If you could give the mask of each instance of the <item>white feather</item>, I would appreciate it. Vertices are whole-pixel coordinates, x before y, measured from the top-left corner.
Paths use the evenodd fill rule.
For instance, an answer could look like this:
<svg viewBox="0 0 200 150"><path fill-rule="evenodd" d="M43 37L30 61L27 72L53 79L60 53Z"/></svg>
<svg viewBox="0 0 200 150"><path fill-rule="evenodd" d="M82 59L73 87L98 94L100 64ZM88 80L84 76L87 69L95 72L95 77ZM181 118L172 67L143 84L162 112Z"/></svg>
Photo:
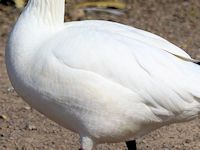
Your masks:
<svg viewBox="0 0 200 150"><path fill-rule="evenodd" d="M117 142L140 136L145 134L164 125L176 122L188 121L197 117L200 109L200 90L198 87L200 83L199 75L200 73L200 67L192 62L195 61L184 51L161 37L145 31L128 26L112 22L95 20L64 23L62 21L64 17L64 0L30 0L27 7L18 20L10 35L6 50L6 63L9 76L12 83L16 91L33 107L61 125L80 134L82 141L82 148L89 150L96 144L107 142Z"/></svg>

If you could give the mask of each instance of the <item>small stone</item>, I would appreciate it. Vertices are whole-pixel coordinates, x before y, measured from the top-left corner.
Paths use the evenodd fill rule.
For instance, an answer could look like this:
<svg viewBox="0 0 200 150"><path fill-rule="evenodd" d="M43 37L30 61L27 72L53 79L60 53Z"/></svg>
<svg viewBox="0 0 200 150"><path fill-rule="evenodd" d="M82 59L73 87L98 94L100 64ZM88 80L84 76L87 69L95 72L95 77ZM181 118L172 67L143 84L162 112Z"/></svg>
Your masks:
<svg viewBox="0 0 200 150"><path fill-rule="evenodd" d="M30 130L37 130L36 126L32 125L27 125L27 127L26 128Z"/></svg>
<svg viewBox="0 0 200 150"><path fill-rule="evenodd" d="M7 116L5 115L0 115L0 119L7 121L9 120Z"/></svg>
<svg viewBox="0 0 200 150"><path fill-rule="evenodd" d="M142 143L146 144L148 142L146 140L142 140Z"/></svg>
<svg viewBox="0 0 200 150"><path fill-rule="evenodd" d="M6 90L10 93L13 93L14 92L14 88L12 87L10 87Z"/></svg>
<svg viewBox="0 0 200 150"><path fill-rule="evenodd" d="M186 139L185 142L186 143L188 144L192 142L191 141L190 139Z"/></svg>
<svg viewBox="0 0 200 150"><path fill-rule="evenodd" d="M170 149L170 145L165 143L164 143L162 147L166 150Z"/></svg>
<svg viewBox="0 0 200 150"><path fill-rule="evenodd" d="M24 109L26 110L30 110L32 108L29 106L25 106Z"/></svg>

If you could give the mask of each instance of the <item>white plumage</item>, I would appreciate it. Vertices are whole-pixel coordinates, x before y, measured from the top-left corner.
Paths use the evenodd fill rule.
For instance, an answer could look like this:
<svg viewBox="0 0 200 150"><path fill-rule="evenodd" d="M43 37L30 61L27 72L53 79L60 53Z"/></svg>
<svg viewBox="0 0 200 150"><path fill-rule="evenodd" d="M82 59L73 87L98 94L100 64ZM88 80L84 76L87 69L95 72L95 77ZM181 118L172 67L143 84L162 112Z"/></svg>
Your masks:
<svg viewBox="0 0 200 150"><path fill-rule="evenodd" d="M123 141L143 135L164 125L177 122L187 121L197 117L200 110L200 90L199 86L200 82L200 68L190 56L182 50L161 37L145 31L124 25L112 22L95 20L64 23L64 0L29 0L28 5L23 12L17 22L10 35L6 50L6 63L9 77L16 91L27 102L33 107L50 118L66 128L78 133L81 137L82 148L86 150L91 150L96 144L108 142L116 142Z"/></svg>

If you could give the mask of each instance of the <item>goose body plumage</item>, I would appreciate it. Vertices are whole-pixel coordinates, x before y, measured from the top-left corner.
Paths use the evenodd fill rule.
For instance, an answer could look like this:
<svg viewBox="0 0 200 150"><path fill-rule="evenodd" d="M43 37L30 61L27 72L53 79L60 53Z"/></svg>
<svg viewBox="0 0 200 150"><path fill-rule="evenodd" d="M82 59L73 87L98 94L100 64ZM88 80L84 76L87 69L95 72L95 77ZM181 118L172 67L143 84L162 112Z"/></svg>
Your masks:
<svg viewBox="0 0 200 150"><path fill-rule="evenodd" d="M96 20L72 22L66 23L62 22L63 12L60 8L64 8L64 0L30 0L28 5L18 20L10 35L6 50L6 63L9 77L13 86L19 95L34 108L66 128L71 130L77 133L81 136L82 148L86 150L91 150L96 144L108 142L118 142L127 140L131 138L136 138L160 127L172 123L188 121L197 117L200 110L200 90L198 87L200 83L200 68L188 54L178 47L157 35L125 25L113 22ZM50 11L54 12L54 6L57 13L50 14L50 18L44 18L46 12ZM38 8L46 8L43 10Z"/></svg>

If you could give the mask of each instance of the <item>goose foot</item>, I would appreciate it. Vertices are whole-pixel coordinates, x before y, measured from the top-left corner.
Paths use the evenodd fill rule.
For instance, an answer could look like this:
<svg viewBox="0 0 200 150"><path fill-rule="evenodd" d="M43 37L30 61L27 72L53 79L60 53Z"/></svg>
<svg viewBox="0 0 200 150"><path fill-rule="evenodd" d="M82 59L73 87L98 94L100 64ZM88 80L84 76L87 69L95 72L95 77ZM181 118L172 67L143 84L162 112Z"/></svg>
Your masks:
<svg viewBox="0 0 200 150"><path fill-rule="evenodd" d="M132 141L128 141L127 140L126 145L128 149L129 150L137 150L136 141L134 140Z"/></svg>

